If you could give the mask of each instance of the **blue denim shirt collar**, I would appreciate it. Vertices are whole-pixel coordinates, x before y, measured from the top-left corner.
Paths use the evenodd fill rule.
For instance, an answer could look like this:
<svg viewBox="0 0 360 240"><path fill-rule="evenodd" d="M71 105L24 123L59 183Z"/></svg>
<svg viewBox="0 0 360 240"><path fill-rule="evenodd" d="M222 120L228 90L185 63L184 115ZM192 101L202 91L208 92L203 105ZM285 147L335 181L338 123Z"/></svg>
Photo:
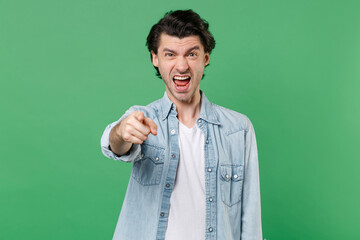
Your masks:
<svg viewBox="0 0 360 240"><path fill-rule="evenodd" d="M200 89L201 97L201 107L199 119L202 119L210 123L218 125L221 125L215 112L212 105L203 92ZM164 120L168 117L169 113L172 108L176 111L176 107L175 104L171 101L167 95L165 91L163 98L159 101L161 101L162 111L162 120Z"/></svg>

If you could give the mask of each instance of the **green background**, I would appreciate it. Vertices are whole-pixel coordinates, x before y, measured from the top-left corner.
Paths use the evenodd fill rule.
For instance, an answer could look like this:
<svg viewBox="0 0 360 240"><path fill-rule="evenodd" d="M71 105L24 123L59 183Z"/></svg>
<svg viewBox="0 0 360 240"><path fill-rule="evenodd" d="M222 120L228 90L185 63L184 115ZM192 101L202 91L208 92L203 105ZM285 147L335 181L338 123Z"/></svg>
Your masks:
<svg viewBox="0 0 360 240"><path fill-rule="evenodd" d="M209 21L211 30L217 42L201 86L210 100L218 104L246 114L253 121L257 135L260 167L263 235L267 240L360 239L359 171L360 167L359 143L360 125L360 1L317 1L313 0L295 1L266 0L258 1L173 1L55 0L0 0L0 108L1 112L0 137L0 239L111 239L121 207L132 165L107 159L100 153L100 136L107 124L118 119L130 105L144 105L163 96L164 88L162 81L156 77L145 44L146 37L152 25L171 9L193 9Z"/></svg>

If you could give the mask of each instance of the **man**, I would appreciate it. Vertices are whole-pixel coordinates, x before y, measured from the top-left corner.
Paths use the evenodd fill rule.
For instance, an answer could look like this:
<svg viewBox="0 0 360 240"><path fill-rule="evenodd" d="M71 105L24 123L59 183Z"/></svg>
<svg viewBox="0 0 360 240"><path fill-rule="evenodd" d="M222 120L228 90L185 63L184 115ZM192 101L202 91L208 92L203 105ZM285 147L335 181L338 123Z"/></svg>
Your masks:
<svg viewBox="0 0 360 240"><path fill-rule="evenodd" d="M151 55L152 62L165 84L166 91L164 97L146 106L133 106L117 121L111 124L106 128L101 140L102 150L106 157L133 163L131 177L113 239L126 239L144 240L148 239L185 240L215 239L224 240L237 239L247 240L254 239L258 240L262 239L257 149L253 126L247 117L241 114L210 103L199 87L205 67L209 64L209 56L216 43L208 28L208 24L195 12L188 10L171 12L153 26L147 39L147 45Z"/></svg>

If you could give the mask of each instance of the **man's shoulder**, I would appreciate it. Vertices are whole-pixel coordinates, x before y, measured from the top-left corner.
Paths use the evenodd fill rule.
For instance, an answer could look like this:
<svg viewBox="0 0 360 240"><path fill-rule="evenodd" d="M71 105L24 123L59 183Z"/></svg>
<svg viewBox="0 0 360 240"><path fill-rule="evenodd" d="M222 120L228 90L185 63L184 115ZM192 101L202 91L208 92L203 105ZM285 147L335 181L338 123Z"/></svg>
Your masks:
<svg viewBox="0 0 360 240"><path fill-rule="evenodd" d="M248 131L248 130L252 125L250 119L244 114L230 109L213 103L211 103L214 109L219 121L224 128L227 134L230 134L239 131L243 130Z"/></svg>

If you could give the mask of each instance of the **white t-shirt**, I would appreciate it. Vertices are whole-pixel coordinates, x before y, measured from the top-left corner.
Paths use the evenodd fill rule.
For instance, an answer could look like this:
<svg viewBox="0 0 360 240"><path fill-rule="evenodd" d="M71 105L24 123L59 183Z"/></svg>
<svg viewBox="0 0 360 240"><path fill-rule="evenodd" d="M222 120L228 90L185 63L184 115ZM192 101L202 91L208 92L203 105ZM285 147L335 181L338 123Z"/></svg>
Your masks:
<svg viewBox="0 0 360 240"><path fill-rule="evenodd" d="M205 200L206 196L205 191L204 153L204 136L200 129L196 125L192 128L188 128L179 121L179 145L180 155L174 188L170 200L170 206L167 230L165 240L198 240L205 239L205 221L206 209Z"/></svg>

